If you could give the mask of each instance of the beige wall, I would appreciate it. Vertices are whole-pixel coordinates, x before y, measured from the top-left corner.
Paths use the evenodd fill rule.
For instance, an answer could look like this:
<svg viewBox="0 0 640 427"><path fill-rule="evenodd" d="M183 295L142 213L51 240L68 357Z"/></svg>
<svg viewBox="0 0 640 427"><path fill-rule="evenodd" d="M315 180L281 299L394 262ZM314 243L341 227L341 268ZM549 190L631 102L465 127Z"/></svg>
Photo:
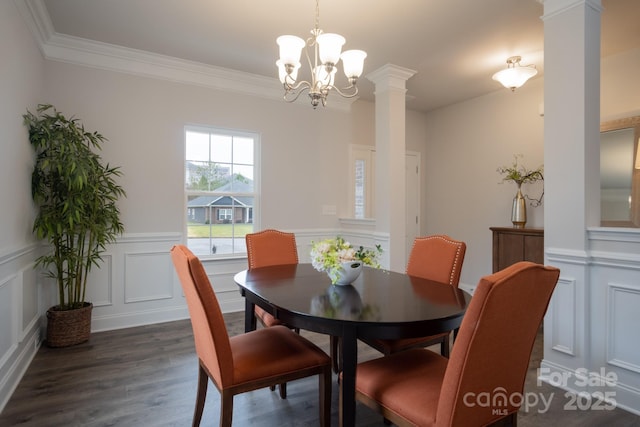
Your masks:
<svg viewBox="0 0 640 427"><path fill-rule="evenodd" d="M474 286L482 275L491 274L491 226L510 226L511 203L517 187L511 182L501 183L501 175L496 172L497 167L512 164L514 154L522 154L524 164L531 169L543 164L543 119L538 112L542 101L543 78L539 78L529 82L515 92L500 89L492 93L435 111L427 115L427 153L424 163L426 175L424 196L427 206L424 216L427 234L444 233L468 243L462 272L461 283ZM543 227L543 207L533 208L528 206L527 214L528 218L527 227ZM523 185L523 192L539 198L542 190L541 184Z"/></svg>
<svg viewBox="0 0 640 427"><path fill-rule="evenodd" d="M427 154L423 159L425 171L423 219L427 234L444 233L467 242L468 247L460 283L474 286L480 277L491 272L491 226L511 226L510 220L511 202L516 189L513 183L499 184L501 177L496 171L497 167L511 163L513 154L524 154L524 163L529 169L543 164L543 135L544 117L539 115L543 107L543 78L536 78L514 92L500 89L490 94L437 110L427 114ZM601 117L606 118L618 118L640 113L640 85L628 83L636 80L640 66L640 49L603 59L602 65L601 86ZM528 227L544 227L543 206L536 208L528 206ZM540 184L523 185L524 192L536 197L542 193Z"/></svg>
<svg viewBox="0 0 640 427"><path fill-rule="evenodd" d="M262 197L261 212L262 226L287 229L337 227L337 216L321 215L321 206L327 204L338 206L338 215L346 214L347 184L345 180L349 146L355 133L349 114L328 109L314 110L304 102L293 104L216 91L204 88L48 61L46 77L46 99L68 114L77 114L89 129L98 130L109 139L104 150L104 159L123 168L122 184L129 194L121 205L126 233L183 231L183 128L185 124L198 124L245 130L258 133L261 137L262 181ZM282 212L296 212L289 216Z"/></svg>
<svg viewBox="0 0 640 427"><path fill-rule="evenodd" d="M68 114L76 114L85 124L88 129L97 130L110 140L102 149L105 160L122 167L125 176L121 180L128 193L121 206L127 234L183 230L183 189L183 128L185 124L202 124L257 132L261 137L262 179L262 226L289 229L338 227L337 218L348 215L348 156L350 144L375 144L372 103L356 101L351 113L319 108L315 111L303 100L293 104L211 90L204 88L49 61L46 68L46 88L44 98ZM407 150L424 151L424 115L417 113L408 113ZM322 215L322 205L337 205L337 216ZM282 212L296 212L283 216Z"/></svg>
<svg viewBox="0 0 640 427"><path fill-rule="evenodd" d="M0 210L0 255L17 247L21 247L33 241L31 234L31 223L32 208L30 200L30 176L32 164L32 152L22 120L22 116L29 109L34 111L41 98L44 74L43 66L44 62L30 33L25 26L13 2L0 2L0 57L2 61L0 68L0 168L1 174L0 185L2 197Z"/></svg>
<svg viewBox="0 0 640 427"><path fill-rule="evenodd" d="M640 73L640 48L632 51L611 56L602 62L601 71L601 116L603 120L606 120L640 114L640 84L638 84L638 80Z"/></svg>
<svg viewBox="0 0 640 427"><path fill-rule="evenodd" d="M34 212L30 196L31 173L33 162L33 156L26 129L22 123L22 116L28 108L33 111L42 98L44 71L44 61L30 33L24 24L14 2L0 0L0 57L2 61L0 68L0 175L0 225L0 412L22 374L26 369L39 344L41 306L41 296L46 298L46 292L39 292L38 278L33 269L33 262L37 255L37 247L31 233Z"/></svg>

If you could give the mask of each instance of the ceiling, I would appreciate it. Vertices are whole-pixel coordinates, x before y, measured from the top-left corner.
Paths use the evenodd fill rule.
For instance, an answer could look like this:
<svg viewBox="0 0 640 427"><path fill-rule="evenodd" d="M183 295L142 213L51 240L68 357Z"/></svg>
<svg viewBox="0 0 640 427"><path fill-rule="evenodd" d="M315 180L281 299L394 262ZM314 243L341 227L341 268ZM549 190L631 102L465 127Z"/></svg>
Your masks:
<svg viewBox="0 0 640 427"><path fill-rule="evenodd" d="M508 56L521 55L523 64L534 64L539 71L538 77L543 74L543 6L535 0L403 0L394 2L383 0L320 0L320 28L343 35L347 40L344 49L362 49L368 53L364 76L388 63L417 71L407 82L407 108L424 112L498 90L506 90L490 77L505 66ZM279 85L275 63L279 52L275 40L281 34L291 34L306 38L314 25L315 1L309 0L43 0L56 33L154 53L273 78L274 85ZM602 55L607 56L640 47L640 0L602 0ZM373 84L363 76L358 82L361 98L373 101ZM346 82L342 76L336 79L339 86Z"/></svg>

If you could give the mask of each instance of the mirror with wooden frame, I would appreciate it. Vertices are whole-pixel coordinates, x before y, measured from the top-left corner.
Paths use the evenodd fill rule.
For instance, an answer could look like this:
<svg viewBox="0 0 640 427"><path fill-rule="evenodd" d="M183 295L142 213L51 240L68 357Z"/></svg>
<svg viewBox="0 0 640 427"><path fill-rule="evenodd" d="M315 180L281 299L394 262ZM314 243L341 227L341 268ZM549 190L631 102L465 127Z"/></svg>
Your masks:
<svg viewBox="0 0 640 427"><path fill-rule="evenodd" d="M640 115L601 123L601 134L600 171L601 203L601 226L610 227L640 227L640 148L639 144L640 132Z"/></svg>

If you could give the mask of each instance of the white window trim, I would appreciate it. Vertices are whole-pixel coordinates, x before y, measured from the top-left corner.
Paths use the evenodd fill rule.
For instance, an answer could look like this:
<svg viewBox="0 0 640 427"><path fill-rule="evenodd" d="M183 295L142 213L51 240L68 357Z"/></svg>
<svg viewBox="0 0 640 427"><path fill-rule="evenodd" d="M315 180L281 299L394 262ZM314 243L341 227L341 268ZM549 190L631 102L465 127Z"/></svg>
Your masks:
<svg viewBox="0 0 640 427"><path fill-rule="evenodd" d="M235 136L254 138L254 194L238 193L233 194L240 196L254 196L254 202L252 212L253 230L261 230L261 164L262 160L261 151L261 134L257 132L226 128L213 125L207 125L188 123L183 126L182 141L182 156L180 160L182 164L183 207L182 212L182 230L183 228L182 239L183 244L187 245L188 235L188 221L185 208L186 208L188 199L188 193L184 187L184 181L186 174L186 131L207 132L217 131L221 133L229 133ZM207 260L232 259L246 258L246 254L240 253L235 253L231 254L199 255L200 259Z"/></svg>

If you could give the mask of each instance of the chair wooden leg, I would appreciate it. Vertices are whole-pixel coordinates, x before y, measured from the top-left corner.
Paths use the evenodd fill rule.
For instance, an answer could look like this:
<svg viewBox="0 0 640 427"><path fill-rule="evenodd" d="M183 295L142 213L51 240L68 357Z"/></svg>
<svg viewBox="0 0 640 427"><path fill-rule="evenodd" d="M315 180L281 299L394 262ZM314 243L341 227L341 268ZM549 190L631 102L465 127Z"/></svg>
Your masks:
<svg viewBox="0 0 640 427"><path fill-rule="evenodd" d="M226 390L221 391L221 404L220 423L220 427L232 427L233 407L233 394Z"/></svg>
<svg viewBox="0 0 640 427"><path fill-rule="evenodd" d="M330 336L330 347L333 370L335 373L339 373L341 370L340 360L341 352L341 341L340 337Z"/></svg>
<svg viewBox="0 0 640 427"><path fill-rule="evenodd" d="M198 386L197 390L196 403L192 425L194 427L198 427L200 424L204 408L208 385L209 378L207 373L202 366L199 366L198 379Z"/></svg>
<svg viewBox="0 0 640 427"><path fill-rule="evenodd" d="M287 395L286 387L286 383L283 383L279 385L279 394L281 398L282 399L286 399ZM274 391L276 389L276 385L272 385L268 388L272 391Z"/></svg>
<svg viewBox="0 0 640 427"><path fill-rule="evenodd" d="M330 427L331 419L331 407L332 377L331 370L327 369L325 372L319 375L319 394L320 416L320 423L321 427Z"/></svg>

